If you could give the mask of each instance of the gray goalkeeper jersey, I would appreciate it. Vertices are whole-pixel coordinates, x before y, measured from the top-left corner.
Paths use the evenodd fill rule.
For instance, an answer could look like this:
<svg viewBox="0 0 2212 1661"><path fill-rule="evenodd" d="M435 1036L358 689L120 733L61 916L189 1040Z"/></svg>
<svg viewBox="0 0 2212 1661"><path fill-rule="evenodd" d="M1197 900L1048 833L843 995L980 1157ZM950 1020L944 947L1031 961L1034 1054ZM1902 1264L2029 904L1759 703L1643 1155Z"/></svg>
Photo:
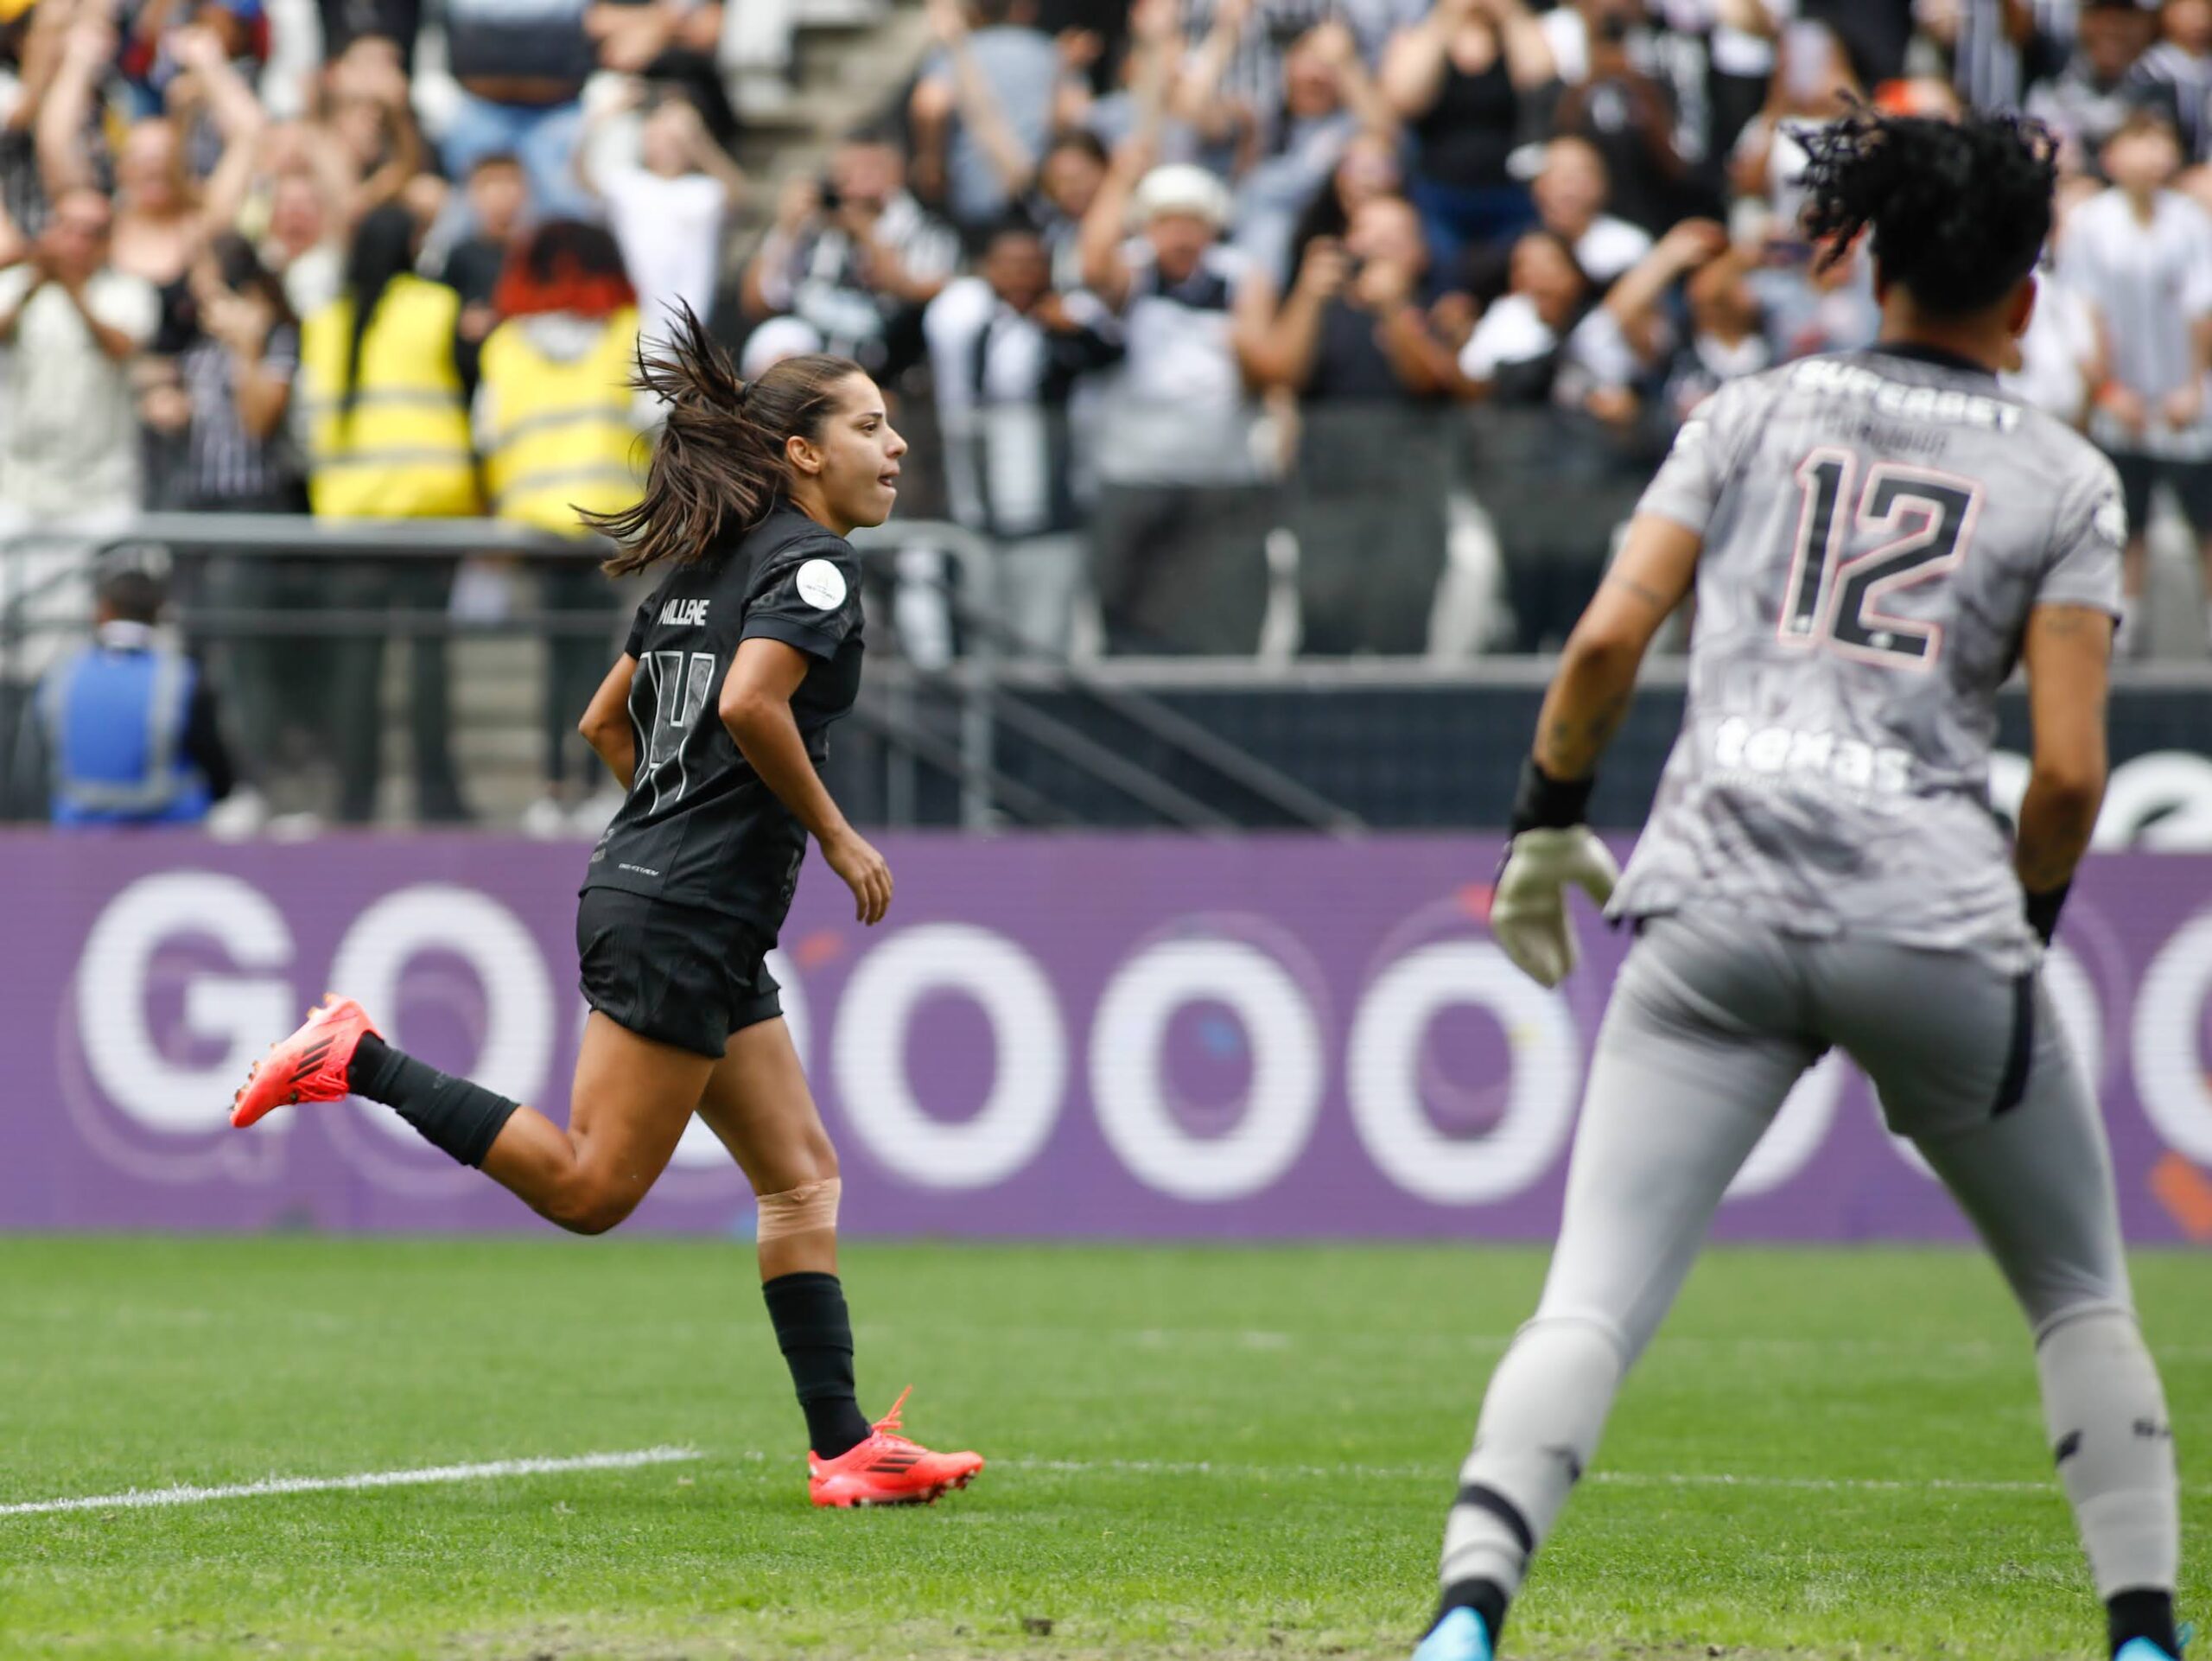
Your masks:
<svg viewBox="0 0 2212 1661"><path fill-rule="evenodd" d="M2118 614L2125 515L2113 466L2079 434L2002 391L1993 376L1948 355L1895 348L1808 360L1726 385L1683 427L1639 507L1701 533L1688 708L1649 819L1612 905L1630 918L1712 905L1737 908L1805 936L1860 934L1927 948L1975 950L2016 973L2034 958L2005 830L1987 802L1997 691L2016 663L2028 614L2037 604L2082 604Z"/></svg>

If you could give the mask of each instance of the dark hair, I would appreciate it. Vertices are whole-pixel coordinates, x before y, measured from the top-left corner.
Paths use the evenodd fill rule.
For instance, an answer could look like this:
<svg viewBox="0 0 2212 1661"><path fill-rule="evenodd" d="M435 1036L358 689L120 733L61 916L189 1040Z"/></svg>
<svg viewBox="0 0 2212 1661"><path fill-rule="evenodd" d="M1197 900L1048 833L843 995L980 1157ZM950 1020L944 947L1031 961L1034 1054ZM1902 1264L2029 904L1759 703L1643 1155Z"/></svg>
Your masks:
<svg viewBox="0 0 2212 1661"><path fill-rule="evenodd" d="M99 581L96 592L99 603L119 620L150 626L157 621L165 600L165 587L160 578L143 567L127 565L106 572Z"/></svg>
<svg viewBox="0 0 2212 1661"><path fill-rule="evenodd" d="M521 171L524 165L519 156L512 150L493 150L479 157L468 167L467 176L472 179L488 169L503 169Z"/></svg>
<svg viewBox="0 0 2212 1661"><path fill-rule="evenodd" d="M1065 150L1078 151L1102 166L1109 165L1111 158L1109 150L1096 132L1085 128L1069 128L1062 130L1052 137L1046 150L1046 156Z"/></svg>
<svg viewBox="0 0 2212 1661"><path fill-rule="evenodd" d="M494 296L495 309L504 317L563 311L603 317L639 302L615 239L602 227L575 220L551 220L542 222L508 254Z"/></svg>
<svg viewBox="0 0 2212 1661"><path fill-rule="evenodd" d="M237 232L227 231L218 233L208 243L208 251L224 285L235 293L256 296L270 308L276 322L296 326L298 321L280 279L267 269L250 239Z"/></svg>
<svg viewBox="0 0 2212 1661"><path fill-rule="evenodd" d="M353 306L344 382L340 389L341 423L350 420L357 398L359 362L364 340L382 297L394 277L413 271L417 225L410 210L396 202L386 202L370 210L361 220L349 249L343 277L343 292Z"/></svg>
<svg viewBox="0 0 2212 1661"><path fill-rule="evenodd" d="M1969 113L1955 122L1924 117L1879 115L1864 104L1854 104L1842 118L1825 128L1792 130L1812 157L1802 180L1808 194L1802 224L1809 238L1830 240L1820 268L1834 264L1863 229L1872 227L1872 255L1884 277L1905 288L1922 308L1940 316L1976 313L2002 299L2034 268L2052 226L2056 143L2042 124L2017 116Z"/></svg>
<svg viewBox="0 0 2212 1661"><path fill-rule="evenodd" d="M782 449L789 436L819 438L838 383L867 372L849 359L818 353L785 359L750 383L741 380L727 353L687 303L672 321L665 340L640 343L634 385L661 398L670 407L654 446L644 493L635 506L617 513L583 512L583 520L623 545L602 567L611 575L629 575L667 560L687 565L709 557L764 519L787 487Z"/></svg>

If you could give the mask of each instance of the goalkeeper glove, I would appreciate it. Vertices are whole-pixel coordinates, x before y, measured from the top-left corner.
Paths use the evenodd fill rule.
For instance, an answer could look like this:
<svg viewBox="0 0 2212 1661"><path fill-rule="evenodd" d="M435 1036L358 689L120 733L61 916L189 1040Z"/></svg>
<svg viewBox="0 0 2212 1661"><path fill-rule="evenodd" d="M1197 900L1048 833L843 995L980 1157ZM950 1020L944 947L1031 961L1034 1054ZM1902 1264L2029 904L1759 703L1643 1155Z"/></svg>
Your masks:
<svg viewBox="0 0 2212 1661"><path fill-rule="evenodd" d="M1592 780L1561 781L1547 775L1532 758L1525 762L1505 857L1495 885L1490 918L1492 936L1516 966L1547 988L1556 987L1579 960L1576 931L1567 911L1565 889L1571 883L1582 888L1600 907L1609 900L1620 872L1611 854L1584 822Z"/></svg>

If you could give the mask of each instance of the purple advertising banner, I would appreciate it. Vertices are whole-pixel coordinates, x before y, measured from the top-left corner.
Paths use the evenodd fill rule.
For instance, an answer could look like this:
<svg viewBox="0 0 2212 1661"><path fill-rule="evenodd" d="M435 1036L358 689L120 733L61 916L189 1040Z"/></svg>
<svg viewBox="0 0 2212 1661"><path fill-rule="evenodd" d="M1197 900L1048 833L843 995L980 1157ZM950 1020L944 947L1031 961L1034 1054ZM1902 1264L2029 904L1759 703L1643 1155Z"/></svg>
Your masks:
<svg viewBox="0 0 2212 1661"><path fill-rule="evenodd" d="M1584 966L1554 994L1514 972L1482 926L1491 838L887 837L899 901L885 926L856 926L841 884L811 859L777 958L791 1028L844 1163L846 1227L853 1234L1130 1238L1546 1238L1555 1224L1583 1070L1624 940L1583 914ZM544 1227L506 1193L433 1151L386 1110L355 1101L278 1113L249 1133L227 1129L226 1106L249 1062L328 987L357 996L395 1042L562 1117L585 1010L576 990L572 911L584 849L454 834L233 845L186 837L24 836L5 838L10 937L0 1010L0 1229L452 1231ZM2138 1243L2212 1242L2212 1091L2204 1062L2212 975L2212 856L2102 855L2085 869L2047 971L2058 1008L2106 1107L2129 1236ZM1803 1079L1721 1209L1722 1238L1827 1241L1967 1238L1942 1189L1883 1128L1864 1079L1835 1055ZM751 1199L727 1155L697 1123L632 1227L747 1233Z"/></svg>

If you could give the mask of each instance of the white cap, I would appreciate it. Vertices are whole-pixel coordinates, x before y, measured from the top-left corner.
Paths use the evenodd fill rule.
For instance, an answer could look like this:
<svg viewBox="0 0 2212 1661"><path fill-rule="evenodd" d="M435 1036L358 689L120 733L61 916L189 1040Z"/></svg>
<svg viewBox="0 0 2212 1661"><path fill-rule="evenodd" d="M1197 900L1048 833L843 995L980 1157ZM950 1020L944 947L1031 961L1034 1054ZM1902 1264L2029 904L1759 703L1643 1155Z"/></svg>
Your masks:
<svg viewBox="0 0 2212 1661"><path fill-rule="evenodd" d="M1173 163L1156 167L1144 175L1134 194L1132 206L1135 220L1141 226L1166 214L1185 214L1199 218L1218 229L1227 225L1230 205L1227 189L1214 174L1193 163Z"/></svg>
<svg viewBox="0 0 2212 1661"><path fill-rule="evenodd" d="M741 352L739 373L747 382L756 379L777 363L790 358L822 352L824 342L814 325L794 316L778 316L762 322L747 338Z"/></svg>

